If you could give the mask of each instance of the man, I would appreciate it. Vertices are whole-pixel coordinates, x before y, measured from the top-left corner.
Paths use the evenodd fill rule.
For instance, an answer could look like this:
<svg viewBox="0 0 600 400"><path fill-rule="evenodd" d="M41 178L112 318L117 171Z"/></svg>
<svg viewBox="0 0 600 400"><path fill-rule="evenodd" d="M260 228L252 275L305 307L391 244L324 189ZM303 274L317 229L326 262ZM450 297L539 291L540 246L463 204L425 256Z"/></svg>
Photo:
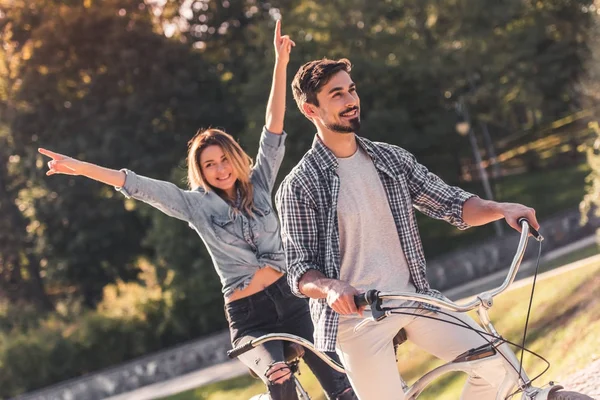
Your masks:
<svg viewBox="0 0 600 400"><path fill-rule="evenodd" d="M466 315L454 314L450 317L417 304L407 303L401 305L413 308L414 316L394 315L354 332L355 328L363 319L353 300L354 295L369 289L385 291L409 291L441 296L428 285L425 272L425 261L413 207L431 217L444 220L462 229L491 222L503 218L512 227L518 230L517 218L526 217L534 228L538 228L534 210L523 205L488 201L446 184L422 165L407 150L385 143L375 143L356 135L360 127L360 100L350 74L350 62L345 59L336 61L325 59L308 62L299 69L292 84L294 97L301 111L315 125L317 132L312 148L285 179L276 196L288 269L288 280L294 294L311 299L311 315L315 325L315 344L318 349L338 352L359 399L403 399L401 380L396 367L392 339L404 327L409 339L425 350L448 362L465 351L487 343L480 335L467 329L421 316L431 316L456 322L455 317L476 328L475 322ZM497 388L506 374L515 374L505 367L497 355L471 373L463 392L464 399L494 399Z"/></svg>

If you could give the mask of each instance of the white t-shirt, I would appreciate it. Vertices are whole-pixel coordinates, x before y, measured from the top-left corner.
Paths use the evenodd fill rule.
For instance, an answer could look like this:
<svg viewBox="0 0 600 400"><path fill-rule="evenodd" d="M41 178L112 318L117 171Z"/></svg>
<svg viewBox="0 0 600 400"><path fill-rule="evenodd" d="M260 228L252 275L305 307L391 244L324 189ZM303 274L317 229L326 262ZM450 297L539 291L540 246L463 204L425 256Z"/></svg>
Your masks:
<svg viewBox="0 0 600 400"><path fill-rule="evenodd" d="M408 266L385 191L373 162L367 153L359 146L357 151L350 157L337 159L339 166L337 172L340 179L340 188L337 209L340 239L340 250L341 260L340 279L347 282L360 291L375 289L382 291L396 291L415 292L416 288L412 282Z"/></svg>

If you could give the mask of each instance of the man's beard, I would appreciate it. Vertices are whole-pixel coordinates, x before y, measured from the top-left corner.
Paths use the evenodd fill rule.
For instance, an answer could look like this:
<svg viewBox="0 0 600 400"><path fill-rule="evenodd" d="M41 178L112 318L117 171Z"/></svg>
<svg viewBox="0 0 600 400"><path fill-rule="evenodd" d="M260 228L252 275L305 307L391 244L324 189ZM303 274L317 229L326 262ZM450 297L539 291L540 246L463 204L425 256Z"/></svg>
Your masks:
<svg viewBox="0 0 600 400"><path fill-rule="evenodd" d="M335 123L333 124L325 124L326 127L330 130L339 133L355 133L359 131L360 127L360 118L357 116L356 118L352 119L349 121L350 125L344 125Z"/></svg>

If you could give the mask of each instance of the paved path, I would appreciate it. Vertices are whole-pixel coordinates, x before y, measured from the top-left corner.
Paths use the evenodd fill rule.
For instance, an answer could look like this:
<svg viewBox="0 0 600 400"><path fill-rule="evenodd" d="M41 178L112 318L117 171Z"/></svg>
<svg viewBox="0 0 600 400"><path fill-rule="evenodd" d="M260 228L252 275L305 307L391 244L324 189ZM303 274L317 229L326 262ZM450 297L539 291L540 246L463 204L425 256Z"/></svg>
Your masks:
<svg viewBox="0 0 600 400"><path fill-rule="evenodd" d="M598 359L582 370L572 375L560 382L565 388L567 390L573 391L585 394L597 400L600 400L600 352L598 355Z"/></svg>
<svg viewBox="0 0 600 400"><path fill-rule="evenodd" d="M196 388L210 383L217 382L240 376L249 371L239 360L233 360L228 362L209 367L180 376L164 382L161 382L145 386L134 391L110 397L106 400L148 400L161 398Z"/></svg>
<svg viewBox="0 0 600 400"><path fill-rule="evenodd" d="M150 400L168 396L205 385L210 383L217 382L246 374L248 369L236 359L229 362L209 367L167 381L146 386L131 392L111 397L106 400ZM576 374L561 382L568 390L580 391L600 400L600 363L596 362L579 373L582 375ZM448 297L454 300L471 296L482 291L497 287L505 279L507 271L501 271L497 273L470 283L449 291L444 292ZM600 261L600 254L538 275L538 282L556 275L585 266L591 261ZM560 249L548 252L542 261L551 260L578 249L589 245L595 242L595 235L570 245L568 249ZM532 278L526 277L533 273L536 265L531 262L524 262L517 277L520 281L515 281L508 291L530 284Z"/></svg>

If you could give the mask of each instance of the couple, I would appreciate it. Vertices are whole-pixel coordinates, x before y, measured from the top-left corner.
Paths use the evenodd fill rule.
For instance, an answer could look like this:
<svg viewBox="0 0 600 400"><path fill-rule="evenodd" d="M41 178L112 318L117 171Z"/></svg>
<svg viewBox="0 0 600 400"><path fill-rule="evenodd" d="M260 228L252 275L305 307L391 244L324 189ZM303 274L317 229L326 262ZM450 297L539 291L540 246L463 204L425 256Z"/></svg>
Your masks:
<svg viewBox="0 0 600 400"><path fill-rule="evenodd" d="M280 220L279 225L271 201L275 179L284 154L284 130L286 71L294 41L282 34L278 20L274 40L276 59L259 151L255 163L228 134L216 129L201 130L190 140L187 159L190 190L185 191L172 184L143 177L128 170L111 170L42 149L41 153L50 157L48 176L57 173L85 176L116 187L126 196L145 201L169 215L185 221L198 232L209 251L223 287L226 313L233 345L270 332L287 332L314 341L318 350L337 353L349 376L335 372L308 351L304 357L330 399L403 399L403 394L391 340L403 326L410 340L441 359L449 360L469 349L484 344L484 340L472 331L418 316L436 313L421 307L410 317L395 315L355 333L354 328L362 319L352 296L367 289L400 290L439 295L429 287L425 274L425 262L413 207L434 218L446 220L462 229L504 218L517 231L517 218L526 216L537 230L534 211L522 205L487 201L446 184L420 164L406 150L384 143L375 143L356 135L360 126L360 102L347 60L316 60L305 64L298 70L292 84L294 98L302 112L318 129L311 149L285 179L276 196ZM266 383L272 400L297 399L288 367L284 364L282 343L270 342L239 357ZM493 399L504 370L493 359L483 369L472 372L462 394L465 399ZM463 315L455 315L473 326L475 322Z"/></svg>

